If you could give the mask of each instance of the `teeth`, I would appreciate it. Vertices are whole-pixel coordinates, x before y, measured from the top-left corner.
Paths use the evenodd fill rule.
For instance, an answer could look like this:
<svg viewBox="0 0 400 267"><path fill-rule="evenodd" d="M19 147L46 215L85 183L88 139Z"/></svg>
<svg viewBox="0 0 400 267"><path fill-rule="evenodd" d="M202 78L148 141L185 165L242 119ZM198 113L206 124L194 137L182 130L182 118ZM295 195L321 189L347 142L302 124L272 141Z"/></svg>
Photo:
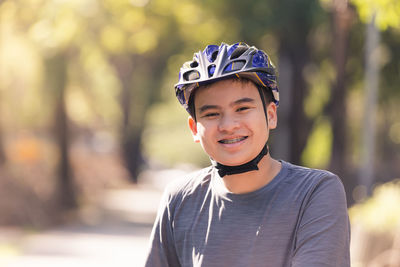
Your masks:
<svg viewBox="0 0 400 267"><path fill-rule="evenodd" d="M241 137L239 138L231 139L227 139L221 140L218 142L225 144L232 144L243 140L247 137Z"/></svg>

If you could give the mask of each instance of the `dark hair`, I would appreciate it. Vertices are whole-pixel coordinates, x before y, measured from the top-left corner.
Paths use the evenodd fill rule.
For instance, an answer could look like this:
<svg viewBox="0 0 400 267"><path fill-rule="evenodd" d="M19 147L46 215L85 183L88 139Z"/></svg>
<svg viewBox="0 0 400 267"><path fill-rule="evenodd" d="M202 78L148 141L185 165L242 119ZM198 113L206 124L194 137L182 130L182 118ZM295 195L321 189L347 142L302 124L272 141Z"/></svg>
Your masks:
<svg viewBox="0 0 400 267"><path fill-rule="evenodd" d="M254 84L257 88L259 92L263 92L260 94L264 101L262 102L267 105L272 102L273 102L273 96L272 91L270 88L262 86L258 84L247 78L240 77L240 78L233 76L226 79L231 79L242 83L246 83L250 82ZM188 111L191 117L196 121L195 104L195 96L197 91L201 88L205 88L209 87L212 83L208 83L210 84L203 85L193 90L193 91L190 96L188 103Z"/></svg>

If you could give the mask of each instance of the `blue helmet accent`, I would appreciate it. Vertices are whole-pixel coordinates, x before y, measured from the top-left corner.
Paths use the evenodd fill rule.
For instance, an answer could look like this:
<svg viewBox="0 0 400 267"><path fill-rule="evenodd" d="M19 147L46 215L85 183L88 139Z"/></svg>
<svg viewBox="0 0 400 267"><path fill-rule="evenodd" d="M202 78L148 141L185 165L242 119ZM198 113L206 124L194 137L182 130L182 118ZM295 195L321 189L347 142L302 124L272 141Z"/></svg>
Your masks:
<svg viewBox="0 0 400 267"><path fill-rule="evenodd" d="M236 51L236 48L242 43L236 43L232 45L228 48L227 55L230 56L232 55L230 54L232 54L235 49ZM223 45L225 44L221 44L221 46Z"/></svg>
<svg viewBox="0 0 400 267"><path fill-rule="evenodd" d="M252 63L254 67L267 67L268 58L265 53L259 50L259 51L256 52L253 57Z"/></svg>
<svg viewBox="0 0 400 267"><path fill-rule="evenodd" d="M275 68L268 56L265 52L254 47L241 42L230 45L223 43L219 46L215 45L209 45L202 51L195 53L192 61L185 62L182 67L179 74L179 80L175 87L176 96L185 109L188 110L188 104L191 93L196 88L204 84L216 81L233 76L247 78L259 85L271 90L275 104L279 105L279 93L277 83L277 78Z"/></svg>
<svg viewBox="0 0 400 267"><path fill-rule="evenodd" d="M214 52L218 53L219 47L216 45L209 45L204 49L203 53L206 54L207 58L209 62L214 62L216 58L217 57L213 58L213 53L215 56Z"/></svg>

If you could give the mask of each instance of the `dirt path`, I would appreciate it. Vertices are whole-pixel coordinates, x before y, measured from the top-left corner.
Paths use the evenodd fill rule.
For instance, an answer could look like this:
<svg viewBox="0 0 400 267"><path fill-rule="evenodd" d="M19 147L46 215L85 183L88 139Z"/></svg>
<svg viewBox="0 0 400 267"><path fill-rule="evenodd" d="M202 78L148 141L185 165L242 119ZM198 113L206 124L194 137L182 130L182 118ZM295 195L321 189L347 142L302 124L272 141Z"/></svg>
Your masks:
<svg viewBox="0 0 400 267"><path fill-rule="evenodd" d="M103 267L116 266L120 267L131 266L142 266L145 258L148 241L161 193L160 189L133 188L129 189L109 191L105 197L100 210L84 210L84 218L82 222L55 228L41 232L31 233L14 228L0 228L0 267L65 267L69 266L80 267Z"/></svg>

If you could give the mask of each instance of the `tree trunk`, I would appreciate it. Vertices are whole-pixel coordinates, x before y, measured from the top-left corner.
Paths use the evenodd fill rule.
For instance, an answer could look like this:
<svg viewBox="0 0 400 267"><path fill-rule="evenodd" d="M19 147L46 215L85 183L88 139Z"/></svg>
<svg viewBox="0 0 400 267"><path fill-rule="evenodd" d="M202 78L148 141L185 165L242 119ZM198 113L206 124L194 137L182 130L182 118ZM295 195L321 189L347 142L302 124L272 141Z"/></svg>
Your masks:
<svg viewBox="0 0 400 267"><path fill-rule="evenodd" d="M146 103L140 103L134 99L140 98L144 90L136 90L139 92L134 92L133 76L135 59L131 56L127 55L121 55L119 56L114 56L111 60L116 70L122 86L121 101L121 105L123 113L122 124L122 134L121 139L122 155L125 162L125 165L129 172L132 182L137 183L137 177L140 171L140 168L143 163L143 159L141 151L141 138L144 125L144 107Z"/></svg>
<svg viewBox="0 0 400 267"><path fill-rule="evenodd" d="M68 122L65 99L65 92L67 81L67 62L65 54L58 54L48 60L48 73L47 78L49 82L52 95L54 95L55 123L55 137L60 157L58 165L58 170L59 180L58 184L59 200L61 206L66 209L69 209L77 207L76 196L73 183L69 155L69 143L70 145L68 126Z"/></svg>
<svg viewBox="0 0 400 267"><path fill-rule="evenodd" d="M291 96L292 92L291 88L293 71L288 55L281 51L279 58L279 77L278 84L279 82L280 105L278 109L278 127L271 134L271 153L275 157L280 159L289 160L290 142L290 134L289 125Z"/></svg>
<svg viewBox="0 0 400 267"><path fill-rule="evenodd" d="M0 165L3 165L6 161L6 156L5 151L4 142L3 127L3 122L0 118ZM0 83L0 90L4 88L3 86L4 85ZM1 100L1 96L0 94L0 98ZM0 116L1 118L1 113Z"/></svg>
<svg viewBox="0 0 400 267"><path fill-rule="evenodd" d="M5 153L4 150L3 136L1 128L1 124L0 126L0 165L3 165L5 163L6 159Z"/></svg>
<svg viewBox="0 0 400 267"><path fill-rule="evenodd" d="M130 174L132 182L136 183L138 182L137 178L142 166L144 162L141 149L142 131L141 129L133 129L133 132L126 130L124 131L122 141L122 148L124 159L126 163L126 166Z"/></svg>
<svg viewBox="0 0 400 267"><path fill-rule="evenodd" d="M285 94L288 99L283 99L283 103L287 106L284 114L287 118L288 123L286 128L288 129L288 135L286 138L288 141L288 160L295 164L301 164L301 156L307 142L312 127L312 120L307 117L304 111L304 101L308 90L306 82L303 76L303 71L309 60L309 49L304 38L300 40L298 39L294 42L283 38L281 41L280 55L285 61L285 69L281 69L280 71L285 72L285 76L287 80L282 83L286 88L282 89L287 91Z"/></svg>
<svg viewBox="0 0 400 267"><path fill-rule="evenodd" d="M304 100L307 94L308 89L303 75L303 71L308 63L308 47L304 44L297 44L295 49L292 54L293 72L291 103L290 121L291 143L290 160L295 164L301 164L301 156L307 142L311 129L311 120L306 115L304 109Z"/></svg>
<svg viewBox="0 0 400 267"><path fill-rule="evenodd" d="M376 136L375 126L377 99L379 66L378 61L379 57L377 48L379 44L379 32L375 25L375 14L367 28L366 35L366 39L365 60L366 64L365 75L365 89L364 112L363 130L362 151L362 162L359 179L359 184L365 186L366 192L370 195L372 192L372 188L374 180L375 166L375 134Z"/></svg>
<svg viewBox="0 0 400 267"><path fill-rule="evenodd" d="M348 4L348 0L333 0L333 38L334 42L333 47L333 51L336 73L336 77L335 82L332 86L332 92L328 110L332 124L333 134L332 152L330 165L330 169L344 178L348 169L347 162L347 145L346 141L347 133L346 95L347 91L346 84L346 67L349 36L350 24L350 17L351 13Z"/></svg>

